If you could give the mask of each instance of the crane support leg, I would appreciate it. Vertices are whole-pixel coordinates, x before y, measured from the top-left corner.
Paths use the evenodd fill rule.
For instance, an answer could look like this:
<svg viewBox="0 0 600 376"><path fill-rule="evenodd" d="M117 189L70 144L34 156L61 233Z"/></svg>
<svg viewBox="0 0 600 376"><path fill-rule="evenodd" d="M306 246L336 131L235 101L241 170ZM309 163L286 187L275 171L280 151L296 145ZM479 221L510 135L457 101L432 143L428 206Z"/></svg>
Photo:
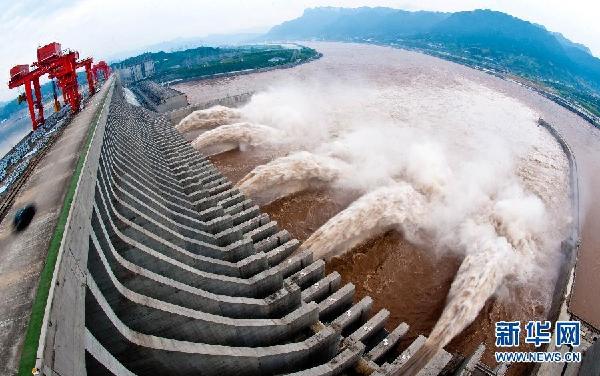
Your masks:
<svg viewBox="0 0 600 376"><path fill-rule="evenodd" d="M38 113L37 120L38 124L43 124L45 121L44 117L44 113L43 100L40 87L39 78L36 77L33 81L33 84L35 96L35 107L37 107Z"/></svg>
<svg viewBox="0 0 600 376"><path fill-rule="evenodd" d="M86 75L88 83L89 94L90 96L94 94L95 93L94 78L92 73L91 64L90 62L88 65L87 63L85 67L86 73Z"/></svg>
<svg viewBox="0 0 600 376"><path fill-rule="evenodd" d="M24 82L26 98L28 106L29 112L32 122L32 126L34 131L38 128L38 124L35 113L34 104L33 100L32 95L31 81L28 80Z"/></svg>

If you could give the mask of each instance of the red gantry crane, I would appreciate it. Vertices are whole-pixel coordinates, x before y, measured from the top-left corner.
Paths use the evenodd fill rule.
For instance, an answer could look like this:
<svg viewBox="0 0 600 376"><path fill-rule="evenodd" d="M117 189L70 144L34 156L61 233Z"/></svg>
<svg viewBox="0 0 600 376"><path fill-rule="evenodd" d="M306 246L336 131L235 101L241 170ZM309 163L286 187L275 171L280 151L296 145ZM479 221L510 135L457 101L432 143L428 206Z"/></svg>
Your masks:
<svg viewBox="0 0 600 376"><path fill-rule="evenodd" d="M25 89L25 94L34 130L44 123L44 112L39 78L47 74L50 79L56 79L58 86L62 92L65 103L69 104L72 114L79 111L81 98L78 90L77 73L77 68L85 67L90 95L93 95L95 91L92 66L94 60L90 57L80 61L78 52L68 50L62 51L60 43L54 42L37 49L37 61L30 65L35 69L31 70L29 65L16 65L10 71L10 80L8 85L11 89L23 85Z"/></svg>
<svg viewBox="0 0 600 376"><path fill-rule="evenodd" d="M102 75L103 80L109 79L108 78L110 74L110 68L107 63L103 60L102 60L95 64L92 68L95 80L98 81L99 77L98 74L101 73Z"/></svg>
<svg viewBox="0 0 600 376"><path fill-rule="evenodd" d="M86 72L86 77L88 84L89 95L92 96L95 92L95 87L92 67L93 59L90 57L87 58L82 60L78 62L77 63L76 68L84 67Z"/></svg>

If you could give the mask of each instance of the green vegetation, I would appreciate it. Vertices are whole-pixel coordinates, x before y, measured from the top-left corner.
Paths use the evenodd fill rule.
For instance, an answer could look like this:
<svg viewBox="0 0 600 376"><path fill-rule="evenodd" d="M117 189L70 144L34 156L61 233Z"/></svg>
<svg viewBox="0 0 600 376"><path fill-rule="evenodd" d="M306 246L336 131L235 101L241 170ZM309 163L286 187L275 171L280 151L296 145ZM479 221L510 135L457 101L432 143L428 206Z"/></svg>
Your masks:
<svg viewBox="0 0 600 376"><path fill-rule="evenodd" d="M176 80L184 80L220 74L259 69L300 63L318 57L318 53L313 49L300 46L290 48L278 45L259 45L257 46L246 46L235 48L201 47L184 51L148 53L127 59L114 66L118 68L135 65L147 61L153 61L155 71L152 79L158 82L166 82Z"/></svg>
<svg viewBox="0 0 600 376"><path fill-rule="evenodd" d="M556 92L556 94L568 100L578 104L596 116L600 118L600 95L597 93L578 89L574 87L562 84L559 82L545 82L545 86Z"/></svg>
<svg viewBox="0 0 600 376"><path fill-rule="evenodd" d="M45 264L40 276L38 287L32 308L25 339L21 355L18 373L19 376L31 376L33 368L35 364L43 320L49 293L59 251L63 237L67 220L78 182L85 160L87 152L91 143L102 110L102 106L98 106L94 114L92 122L89 128L85 143L80 153L76 167L70 181L68 188L48 250ZM104 103L108 94L107 91L100 103Z"/></svg>

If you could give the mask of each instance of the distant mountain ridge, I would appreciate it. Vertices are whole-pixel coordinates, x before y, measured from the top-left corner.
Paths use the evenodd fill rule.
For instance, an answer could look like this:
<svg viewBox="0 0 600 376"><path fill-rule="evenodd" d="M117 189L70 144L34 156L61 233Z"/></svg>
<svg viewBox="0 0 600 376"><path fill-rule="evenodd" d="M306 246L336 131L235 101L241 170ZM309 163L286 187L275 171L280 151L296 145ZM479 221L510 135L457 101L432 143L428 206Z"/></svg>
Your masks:
<svg viewBox="0 0 600 376"><path fill-rule="evenodd" d="M550 32L544 27L497 11L479 10L450 13L425 11L414 12L389 8L338 8L324 7L307 9L302 16L273 27L264 37L268 40L294 40L308 39L354 41L372 41L428 49L435 47L450 53L483 62L492 60L518 74L550 81L559 81L572 88L600 91L600 59L593 56L587 47L569 40L559 33Z"/></svg>
<svg viewBox="0 0 600 376"><path fill-rule="evenodd" d="M414 12L382 7L372 8L368 7L352 8L319 7L306 9L301 17L283 23L274 27L267 33L266 38L287 38L291 39L314 38L331 38L366 37L403 36L412 35L424 32L439 22L450 16L450 13L422 11Z"/></svg>

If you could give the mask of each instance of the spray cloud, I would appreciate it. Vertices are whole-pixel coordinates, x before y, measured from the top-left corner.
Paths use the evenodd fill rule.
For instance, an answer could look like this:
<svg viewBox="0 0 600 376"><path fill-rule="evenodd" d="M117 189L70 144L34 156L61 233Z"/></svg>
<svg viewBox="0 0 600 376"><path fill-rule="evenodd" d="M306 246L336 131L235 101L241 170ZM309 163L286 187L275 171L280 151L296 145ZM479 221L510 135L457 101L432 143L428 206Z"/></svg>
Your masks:
<svg viewBox="0 0 600 376"><path fill-rule="evenodd" d="M457 78L445 85L421 77L406 86L390 86L360 83L346 84L323 79L319 82L289 83L255 95L249 104L239 110L240 117L246 121L277 129L289 149L304 151L258 167L239 183L242 191L268 201L319 182L326 182L336 188L363 191L364 195L317 230L302 246L325 258L341 254L360 242L389 228L397 228L410 241L421 244L436 252L458 252L465 257L452 284L445 309L422 350L412 359L405 370L418 369L474 319L487 300L506 282L527 283L536 278L552 280L553 260L558 260L559 245L569 227L567 161L557 143L543 128L538 127L536 114L516 100L469 81ZM286 187L282 191L273 193L271 183ZM546 273L535 273L544 268Z"/></svg>

